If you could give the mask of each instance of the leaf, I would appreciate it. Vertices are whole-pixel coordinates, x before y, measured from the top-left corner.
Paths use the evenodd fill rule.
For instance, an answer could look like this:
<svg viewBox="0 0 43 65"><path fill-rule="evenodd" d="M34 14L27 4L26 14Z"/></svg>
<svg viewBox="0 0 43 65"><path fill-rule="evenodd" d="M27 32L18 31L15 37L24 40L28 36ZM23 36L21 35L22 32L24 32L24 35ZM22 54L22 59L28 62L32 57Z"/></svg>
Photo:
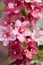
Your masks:
<svg viewBox="0 0 43 65"><path fill-rule="evenodd" d="M26 46L26 42L24 40L23 45Z"/></svg>
<svg viewBox="0 0 43 65"><path fill-rule="evenodd" d="M43 59L43 50L40 50L38 54L41 59Z"/></svg>
<svg viewBox="0 0 43 65"><path fill-rule="evenodd" d="M29 26L29 29L31 30L35 29L31 26Z"/></svg>
<svg viewBox="0 0 43 65"><path fill-rule="evenodd" d="M14 62L13 62L8 65L14 65L16 63Z"/></svg>
<svg viewBox="0 0 43 65"><path fill-rule="evenodd" d="M22 12L25 17L26 15L25 7L23 7L21 11Z"/></svg>
<svg viewBox="0 0 43 65"><path fill-rule="evenodd" d="M38 50L43 50L43 45L39 45L38 48Z"/></svg>
<svg viewBox="0 0 43 65"><path fill-rule="evenodd" d="M32 65L37 65L37 63L33 63Z"/></svg>
<svg viewBox="0 0 43 65"><path fill-rule="evenodd" d="M9 53L7 56L7 58L10 58L11 57Z"/></svg>

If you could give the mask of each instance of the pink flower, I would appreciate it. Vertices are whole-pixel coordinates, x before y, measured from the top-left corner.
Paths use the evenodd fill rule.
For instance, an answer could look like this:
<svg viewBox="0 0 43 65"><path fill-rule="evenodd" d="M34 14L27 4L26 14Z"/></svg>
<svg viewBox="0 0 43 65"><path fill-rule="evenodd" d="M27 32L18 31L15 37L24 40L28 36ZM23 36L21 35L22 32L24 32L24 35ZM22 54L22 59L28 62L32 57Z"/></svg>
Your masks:
<svg viewBox="0 0 43 65"><path fill-rule="evenodd" d="M36 22L40 19L40 15L42 15L43 13L42 9L43 7L43 3L39 2L36 0L3 0L3 1L5 5L4 10L3 8L4 14L4 20L0 20L0 41L2 41L4 46L8 45L9 47L8 51L9 51L10 56L11 54L11 61L15 62L14 61L16 62L16 65L21 65L19 64L26 65L26 61L28 61L32 60L32 57L33 55L38 53L37 44L38 46L40 34L39 33L39 27L37 30ZM32 28L32 29L29 28L33 27ZM41 40L42 42L42 39Z"/></svg>
<svg viewBox="0 0 43 65"><path fill-rule="evenodd" d="M8 4L9 9L14 9L14 4L11 2L9 3Z"/></svg>
<svg viewBox="0 0 43 65"><path fill-rule="evenodd" d="M21 60L19 59L23 59L22 53L23 51L23 47L22 43L18 40L17 39L14 41L10 41L9 48L9 52L12 57L13 60L14 58L14 61L18 59Z"/></svg>
<svg viewBox="0 0 43 65"><path fill-rule="evenodd" d="M31 53L31 56L33 53L33 55L38 53L37 44L38 43L34 41L30 41L29 43L28 41L27 47Z"/></svg>
<svg viewBox="0 0 43 65"><path fill-rule="evenodd" d="M27 36L31 36L31 31L27 29L28 25L29 25L28 21L24 21L23 23L19 20L17 20L15 24L15 29L13 29L13 33L12 31L13 35L14 35L22 42L24 42L26 37ZM25 29L25 27L26 27L26 28Z"/></svg>
<svg viewBox="0 0 43 65"><path fill-rule="evenodd" d="M30 51L27 49L25 50L24 51L27 59L32 59L32 55L31 51Z"/></svg>
<svg viewBox="0 0 43 65"><path fill-rule="evenodd" d="M17 0L18 1L14 0L16 1L10 1L8 2L8 6L5 8L9 9L6 11L9 11L15 13L15 14L20 12L23 6L22 4L23 4L21 1Z"/></svg>
<svg viewBox="0 0 43 65"><path fill-rule="evenodd" d="M32 0L25 0L26 3L28 3Z"/></svg>
<svg viewBox="0 0 43 65"><path fill-rule="evenodd" d="M28 48L32 49L33 48L37 48L37 42L33 41L29 41L31 42L28 42L27 47Z"/></svg>
<svg viewBox="0 0 43 65"><path fill-rule="evenodd" d="M34 49L33 50L32 48L31 53L34 55L38 54L38 49L36 48Z"/></svg>

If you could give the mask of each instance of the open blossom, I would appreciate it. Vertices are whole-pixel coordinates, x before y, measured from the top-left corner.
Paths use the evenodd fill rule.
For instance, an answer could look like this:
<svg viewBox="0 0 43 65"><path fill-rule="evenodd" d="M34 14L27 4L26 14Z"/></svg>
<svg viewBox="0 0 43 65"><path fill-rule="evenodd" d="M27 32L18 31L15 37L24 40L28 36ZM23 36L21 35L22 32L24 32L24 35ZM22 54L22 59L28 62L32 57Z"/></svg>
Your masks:
<svg viewBox="0 0 43 65"><path fill-rule="evenodd" d="M22 60L23 58L22 54L23 50L23 46L21 42L18 40L14 40L16 41L10 41L9 48L9 53L11 54L12 58L12 60L16 61L17 59L21 60L20 59Z"/></svg>
<svg viewBox="0 0 43 65"><path fill-rule="evenodd" d="M13 60L13 62L16 62L16 65L21 65L19 64L26 65L26 62L32 60L32 56L38 53L38 51L37 47L40 41L39 42L40 38L39 40L40 36L40 34L39 30L41 29L37 28L36 23L40 18L40 14L41 16L43 13L43 9L42 11L43 6L43 2L42 4L40 0L38 3L38 0L3 0L3 1L5 5L4 10L3 8L4 15L4 19L2 20L0 20L0 41L2 41L3 45L6 46L7 46L8 44L9 48L8 50L11 57L11 60ZM42 39L41 40L42 42Z"/></svg>
<svg viewBox="0 0 43 65"><path fill-rule="evenodd" d="M6 21L0 20L0 41L2 41L4 46L8 45L10 39L11 40L15 40L17 38L13 36L12 37L12 33L11 30L12 32L12 27L8 25L7 25Z"/></svg>
<svg viewBox="0 0 43 65"><path fill-rule="evenodd" d="M17 20L15 24L15 30L14 28L12 32L14 36L15 35L21 42L24 42L27 36L31 36L31 34L32 34L30 30L28 29L27 28L29 24L28 21L24 21L23 23L19 20ZM25 27L26 27L26 28L25 29Z"/></svg>
<svg viewBox="0 0 43 65"><path fill-rule="evenodd" d="M30 51L27 49L25 50L24 51L27 59L32 59L32 55L31 51Z"/></svg>
<svg viewBox="0 0 43 65"><path fill-rule="evenodd" d="M20 12L23 6L23 3L21 1L17 0L18 1L15 0L14 2L10 2L12 1L8 2L7 8L6 6L5 10L8 9L7 11L11 12L16 14Z"/></svg>
<svg viewBox="0 0 43 65"><path fill-rule="evenodd" d="M37 42L33 41L29 41L31 42L28 42L27 47L29 50L29 52L30 50L32 54L37 54L38 52L37 46Z"/></svg>
<svg viewBox="0 0 43 65"><path fill-rule="evenodd" d="M33 30L32 36L31 36L34 41L38 42L38 45L40 45L40 43L43 44L43 31L41 30L39 29L41 28L36 28L38 29Z"/></svg>

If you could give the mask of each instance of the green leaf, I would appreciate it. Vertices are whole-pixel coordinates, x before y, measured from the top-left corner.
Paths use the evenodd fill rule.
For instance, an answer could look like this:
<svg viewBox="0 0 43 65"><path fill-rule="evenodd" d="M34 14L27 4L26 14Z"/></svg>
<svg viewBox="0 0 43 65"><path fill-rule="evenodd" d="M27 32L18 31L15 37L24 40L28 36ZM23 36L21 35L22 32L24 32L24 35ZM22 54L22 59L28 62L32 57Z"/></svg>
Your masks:
<svg viewBox="0 0 43 65"><path fill-rule="evenodd" d="M14 62L13 62L8 65L14 65L16 63Z"/></svg>
<svg viewBox="0 0 43 65"><path fill-rule="evenodd" d="M33 63L35 64L31 64L33 65L37 65L37 63Z"/></svg>
<svg viewBox="0 0 43 65"><path fill-rule="evenodd" d="M43 50L43 45L39 45L38 48L39 50Z"/></svg>
<svg viewBox="0 0 43 65"><path fill-rule="evenodd" d="M26 42L24 40L23 45L26 46Z"/></svg>
<svg viewBox="0 0 43 65"><path fill-rule="evenodd" d="M23 7L21 11L22 12L25 17L26 15L25 7Z"/></svg>
<svg viewBox="0 0 43 65"><path fill-rule="evenodd" d="M31 26L29 26L29 29L31 30L35 29Z"/></svg>
<svg viewBox="0 0 43 65"><path fill-rule="evenodd" d="M38 54L41 59L43 59L43 50L40 50Z"/></svg>
<svg viewBox="0 0 43 65"><path fill-rule="evenodd" d="M9 53L6 58L10 58L11 57Z"/></svg>
<svg viewBox="0 0 43 65"><path fill-rule="evenodd" d="M0 9L3 9L4 8L4 4L2 3L0 3Z"/></svg>

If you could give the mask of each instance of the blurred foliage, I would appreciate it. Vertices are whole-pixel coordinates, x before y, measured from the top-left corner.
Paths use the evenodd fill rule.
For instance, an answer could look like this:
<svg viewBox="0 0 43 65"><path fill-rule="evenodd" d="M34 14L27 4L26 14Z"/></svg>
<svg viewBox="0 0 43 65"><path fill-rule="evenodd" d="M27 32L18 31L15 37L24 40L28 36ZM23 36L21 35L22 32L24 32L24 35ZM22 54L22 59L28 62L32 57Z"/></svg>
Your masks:
<svg viewBox="0 0 43 65"><path fill-rule="evenodd" d="M13 62L8 65L14 65L16 63L14 62Z"/></svg>
<svg viewBox="0 0 43 65"><path fill-rule="evenodd" d="M32 65L37 65L37 63L33 63Z"/></svg>
<svg viewBox="0 0 43 65"><path fill-rule="evenodd" d="M43 50L43 45L39 45L38 48L39 50Z"/></svg>
<svg viewBox="0 0 43 65"><path fill-rule="evenodd" d="M0 11L0 19L3 19L4 18L4 14L3 11Z"/></svg>
<svg viewBox="0 0 43 65"><path fill-rule="evenodd" d="M33 61L36 62L43 62L43 50L40 50L37 55L34 55L33 57Z"/></svg>
<svg viewBox="0 0 43 65"><path fill-rule="evenodd" d="M4 4L0 2L0 10L4 8Z"/></svg>
<svg viewBox="0 0 43 65"><path fill-rule="evenodd" d="M7 58L7 59L11 57L9 53L6 58Z"/></svg>
<svg viewBox="0 0 43 65"><path fill-rule="evenodd" d="M4 5L1 1L0 3L0 19L3 19L4 17L4 15L3 11Z"/></svg>
<svg viewBox="0 0 43 65"><path fill-rule="evenodd" d="M43 50L40 50L38 54L41 59L43 60Z"/></svg>
<svg viewBox="0 0 43 65"><path fill-rule="evenodd" d="M0 64L1 65L2 65L1 61Z"/></svg>
<svg viewBox="0 0 43 65"><path fill-rule="evenodd" d="M38 48L39 51L38 54L33 56L33 61L37 63L39 62L43 62L43 45L39 45Z"/></svg>

